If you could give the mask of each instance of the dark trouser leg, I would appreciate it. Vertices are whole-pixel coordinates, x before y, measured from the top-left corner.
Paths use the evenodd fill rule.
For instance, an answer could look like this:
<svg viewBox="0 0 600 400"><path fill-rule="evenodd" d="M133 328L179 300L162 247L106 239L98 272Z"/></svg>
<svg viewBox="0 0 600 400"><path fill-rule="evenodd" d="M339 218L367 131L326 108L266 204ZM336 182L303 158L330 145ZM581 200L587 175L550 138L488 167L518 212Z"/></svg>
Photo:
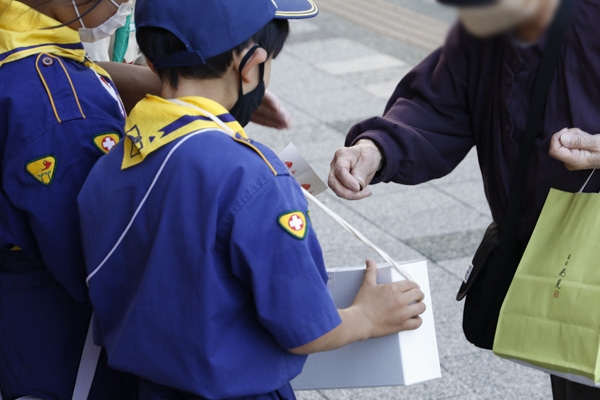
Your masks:
<svg viewBox="0 0 600 400"><path fill-rule="evenodd" d="M0 383L5 397L9 399L21 396L30 395L46 399L66 399L71 398L81 352L91 314L91 306L87 303L77 303L54 279L45 269L28 273L18 274L0 272Z"/></svg>
<svg viewBox="0 0 600 400"><path fill-rule="evenodd" d="M593 387L566 380L566 379L551 375L552 391L554 400L596 400L600 399L600 388Z"/></svg>
<svg viewBox="0 0 600 400"><path fill-rule="evenodd" d="M5 400L27 395L54 400L71 399L83 347L92 312L89 302L78 303L66 291L45 269L24 273L9 273L0 271L0 384ZM89 400L134 400L137 388L137 378L110 370L106 365L106 356L101 354Z"/></svg>

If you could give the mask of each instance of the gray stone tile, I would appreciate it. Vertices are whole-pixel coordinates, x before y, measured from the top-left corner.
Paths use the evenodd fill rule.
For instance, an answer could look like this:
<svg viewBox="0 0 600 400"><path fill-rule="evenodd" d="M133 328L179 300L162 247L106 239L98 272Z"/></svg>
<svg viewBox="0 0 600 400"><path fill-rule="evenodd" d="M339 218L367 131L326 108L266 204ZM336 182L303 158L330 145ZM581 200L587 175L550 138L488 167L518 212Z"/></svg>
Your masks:
<svg viewBox="0 0 600 400"><path fill-rule="evenodd" d="M419 237L435 236L468 230L480 229L489 225L489 218L485 217L439 190L431 187L408 187L404 186L402 191L382 194L377 196L373 196L352 204L355 209L367 218L372 220L399 239L407 239Z"/></svg>
<svg viewBox="0 0 600 400"><path fill-rule="evenodd" d="M294 38L294 37L308 33L319 32L320 30L319 26L309 20L289 20L290 30L290 38Z"/></svg>
<svg viewBox="0 0 600 400"><path fill-rule="evenodd" d="M551 399L550 379L547 374L533 369L521 366L513 362L497 357L491 351L479 350L473 353L445 358L443 364L448 373L454 376L468 387L472 388L478 398L489 399Z"/></svg>
<svg viewBox="0 0 600 400"><path fill-rule="evenodd" d="M466 256L462 258L458 258L450 260L446 260L438 261L438 265L439 265L454 276L458 278L459 281L462 281L474 255L474 251L473 254ZM483 235L483 229L480 234L481 238Z"/></svg>
<svg viewBox="0 0 600 400"><path fill-rule="evenodd" d="M350 59L354 57L362 57L379 54L377 50L353 40L343 37L334 37L308 43L293 43L285 46L286 51L294 53L298 57L308 60L315 64L327 63L330 62Z"/></svg>
<svg viewBox="0 0 600 400"><path fill-rule="evenodd" d="M377 70L374 70L366 72L349 74L346 78L358 86L372 85L378 83L385 83L392 85L391 88L385 96L386 100L391 96L397 84L412 68L408 65L400 66ZM401 60L401 54L395 56Z"/></svg>
<svg viewBox="0 0 600 400"><path fill-rule="evenodd" d="M331 75L344 75L345 77L349 77L354 74L361 75L370 75L376 71L387 70L400 67L407 68L407 66L405 62L395 57L380 53L366 56L361 56L333 61L320 63L315 64L318 69L322 70Z"/></svg>
<svg viewBox="0 0 600 400"><path fill-rule="evenodd" d="M412 400L427 399L446 399L455 396L459 399L461 395L470 394L469 388L451 376L445 376L442 372L442 378L438 379L406 386L381 387L369 388L360 388L329 390L324 390L320 391L328 400L349 400L378 399L385 400L408 399Z"/></svg>
<svg viewBox="0 0 600 400"><path fill-rule="evenodd" d="M448 365L447 360L461 355L479 352L477 348L471 344L466 340L462 331L462 306L452 311L446 309L444 316L445 318L434 317L436 324L436 330L438 341L438 350L442 367L446 370L451 371L454 365Z"/></svg>
<svg viewBox="0 0 600 400"><path fill-rule="evenodd" d="M305 390L301 391L295 391L295 394L297 398L297 400L326 400L327 398L325 397L317 391L310 391Z"/></svg>
<svg viewBox="0 0 600 400"><path fill-rule="evenodd" d="M328 125L341 132L344 134L344 140L346 135L349 131L352 126L361 121L360 119L352 118L345 120L332 120L328 121ZM381 115L383 112L383 106L380 112L376 115ZM345 143L345 139L342 143L342 147Z"/></svg>
<svg viewBox="0 0 600 400"><path fill-rule="evenodd" d="M431 287L432 304L439 352L442 366L444 365L443 360L447 357L473 352L475 348L467 342L462 331L462 318L463 302L460 303L455 300L456 293L460 285L460 279L435 263L430 262L428 266L430 289Z"/></svg>
<svg viewBox="0 0 600 400"><path fill-rule="evenodd" d="M451 23L456 20L456 8L444 6L435 0L389 0L389 2L412 10L417 12L422 13L434 18Z"/></svg>
<svg viewBox="0 0 600 400"><path fill-rule="evenodd" d="M491 223L492 219L491 213L489 206L485 197L481 180L474 180L472 181L464 181L459 183L449 184L441 184L437 182L432 182L433 185L464 204L468 207L478 212L482 215L488 217Z"/></svg>
<svg viewBox="0 0 600 400"><path fill-rule="evenodd" d="M432 299L434 308L434 315L441 319L446 319L450 318L448 314L458 312L462 313L462 305L456 302L455 297L461 281L458 277L453 274L446 269L436 263L429 261L428 264L428 268Z"/></svg>
<svg viewBox="0 0 600 400"><path fill-rule="evenodd" d="M457 183L467 181L477 181L481 182L482 180L477 157L477 154L474 148L473 148L450 174L442 178L432 181L433 183L440 184Z"/></svg>
<svg viewBox="0 0 600 400"><path fill-rule="evenodd" d="M324 90L320 87L314 90L309 87L300 92L298 91L294 92L293 98L286 98L287 101L291 102L313 116L318 116L320 120L324 122L344 120L354 120L357 122L368 117L381 114L386 102L384 99L378 98L359 88L351 86L344 86L338 89L332 88L328 90Z"/></svg>
<svg viewBox="0 0 600 400"><path fill-rule="evenodd" d="M414 66L423 59L428 53L428 52L414 46L386 37L377 34L354 24L350 24L340 18L324 12L322 12L318 17L311 21L319 26L324 34L340 37L354 41L362 45L393 56L401 55L401 59Z"/></svg>
<svg viewBox="0 0 600 400"><path fill-rule="evenodd" d="M391 81L379 81L372 83L364 84L359 87L367 92L377 97L382 98L387 100L394 91L397 86L397 80Z"/></svg>
<svg viewBox="0 0 600 400"><path fill-rule="evenodd" d="M306 123L299 125L294 124L291 129L279 130L261 127L256 125L250 126L246 130L249 136L272 148L276 153L280 151L291 142L297 147L307 161L312 165L314 160L323 159L327 159L327 165L329 165L334 153L338 148L343 146L344 134L335 129L321 123L309 123L307 120ZM328 175L329 169L326 170Z"/></svg>
<svg viewBox="0 0 600 400"><path fill-rule="evenodd" d="M468 230L441 235L406 239L407 244L434 261L466 257L473 254L477 248L481 240L481 229Z"/></svg>
<svg viewBox="0 0 600 400"><path fill-rule="evenodd" d="M269 84L269 89L275 93L282 99L297 106L316 100L320 93L325 93L332 90L341 90L348 86L344 79L338 77L334 77L316 68L311 64L289 53L283 52L277 59L273 61L272 68L271 80Z"/></svg>

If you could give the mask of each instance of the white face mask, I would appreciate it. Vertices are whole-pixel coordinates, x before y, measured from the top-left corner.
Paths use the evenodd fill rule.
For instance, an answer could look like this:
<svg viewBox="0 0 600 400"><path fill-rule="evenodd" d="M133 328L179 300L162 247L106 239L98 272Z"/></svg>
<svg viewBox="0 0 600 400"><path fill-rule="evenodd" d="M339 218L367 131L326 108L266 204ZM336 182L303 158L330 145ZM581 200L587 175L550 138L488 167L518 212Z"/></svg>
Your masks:
<svg viewBox="0 0 600 400"><path fill-rule="evenodd" d="M499 0L495 3L487 6L463 7L458 10L459 18L466 30L473 35L482 38L488 37L511 30L525 20L533 15L537 8L539 0Z"/></svg>
<svg viewBox="0 0 600 400"><path fill-rule="evenodd" d="M118 29L125 25L128 16L132 13L133 7L132 1L130 0L119 5L113 0L109 0L113 5L118 8L117 12L103 23L96 27L90 28L85 27L77 6L75 0L71 0L77 15L82 26L79 30L80 37L83 42L94 42L109 37L115 33L117 29Z"/></svg>

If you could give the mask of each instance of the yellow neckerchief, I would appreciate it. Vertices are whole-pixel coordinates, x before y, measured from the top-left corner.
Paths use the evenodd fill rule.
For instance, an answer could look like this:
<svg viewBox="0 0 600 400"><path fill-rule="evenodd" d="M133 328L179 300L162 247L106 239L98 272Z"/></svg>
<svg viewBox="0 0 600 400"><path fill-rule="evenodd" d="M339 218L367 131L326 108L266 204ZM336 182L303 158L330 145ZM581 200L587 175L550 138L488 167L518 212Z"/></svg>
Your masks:
<svg viewBox="0 0 600 400"><path fill-rule="evenodd" d="M72 60L82 63L100 74L109 77L108 73L98 66L85 58L85 51L81 42L78 32L66 26L55 27L61 25L61 23L41 13L18 1L12 0L0 0L0 11L2 15L0 19L0 67L4 64L22 59L36 54L45 53Z"/></svg>
<svg viewBox="0 0 600 400"><path fill-rule="evenodd" d="M127 120L125 131L123 162L121 168L125 169L141 163L150 153L171 142L184 136L199 130L208 128L213 129L224 130L221 126L212 120L198 108L206 111L219 119L242 139L248 139L242 127L229 113L225 108L216 102L207 98L191 96L177 99L190 105L189 106L175 103L157 96L147 95L145 99L140 101L131 112Z"/></svg>

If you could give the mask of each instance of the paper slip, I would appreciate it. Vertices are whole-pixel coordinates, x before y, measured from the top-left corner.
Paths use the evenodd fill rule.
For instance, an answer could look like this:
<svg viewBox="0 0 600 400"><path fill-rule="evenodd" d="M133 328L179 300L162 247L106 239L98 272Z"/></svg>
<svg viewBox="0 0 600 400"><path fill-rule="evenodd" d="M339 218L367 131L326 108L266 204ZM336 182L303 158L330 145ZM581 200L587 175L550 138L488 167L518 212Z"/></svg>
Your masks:
<svg viewBox="0 0 600 400"><path fill-rule="evenodd" d="M316 195L328 189L326 184L321 180L293 143L289 143L278 155L280 159L284 162L291 174L305 190L314 195Z"/></svg>

